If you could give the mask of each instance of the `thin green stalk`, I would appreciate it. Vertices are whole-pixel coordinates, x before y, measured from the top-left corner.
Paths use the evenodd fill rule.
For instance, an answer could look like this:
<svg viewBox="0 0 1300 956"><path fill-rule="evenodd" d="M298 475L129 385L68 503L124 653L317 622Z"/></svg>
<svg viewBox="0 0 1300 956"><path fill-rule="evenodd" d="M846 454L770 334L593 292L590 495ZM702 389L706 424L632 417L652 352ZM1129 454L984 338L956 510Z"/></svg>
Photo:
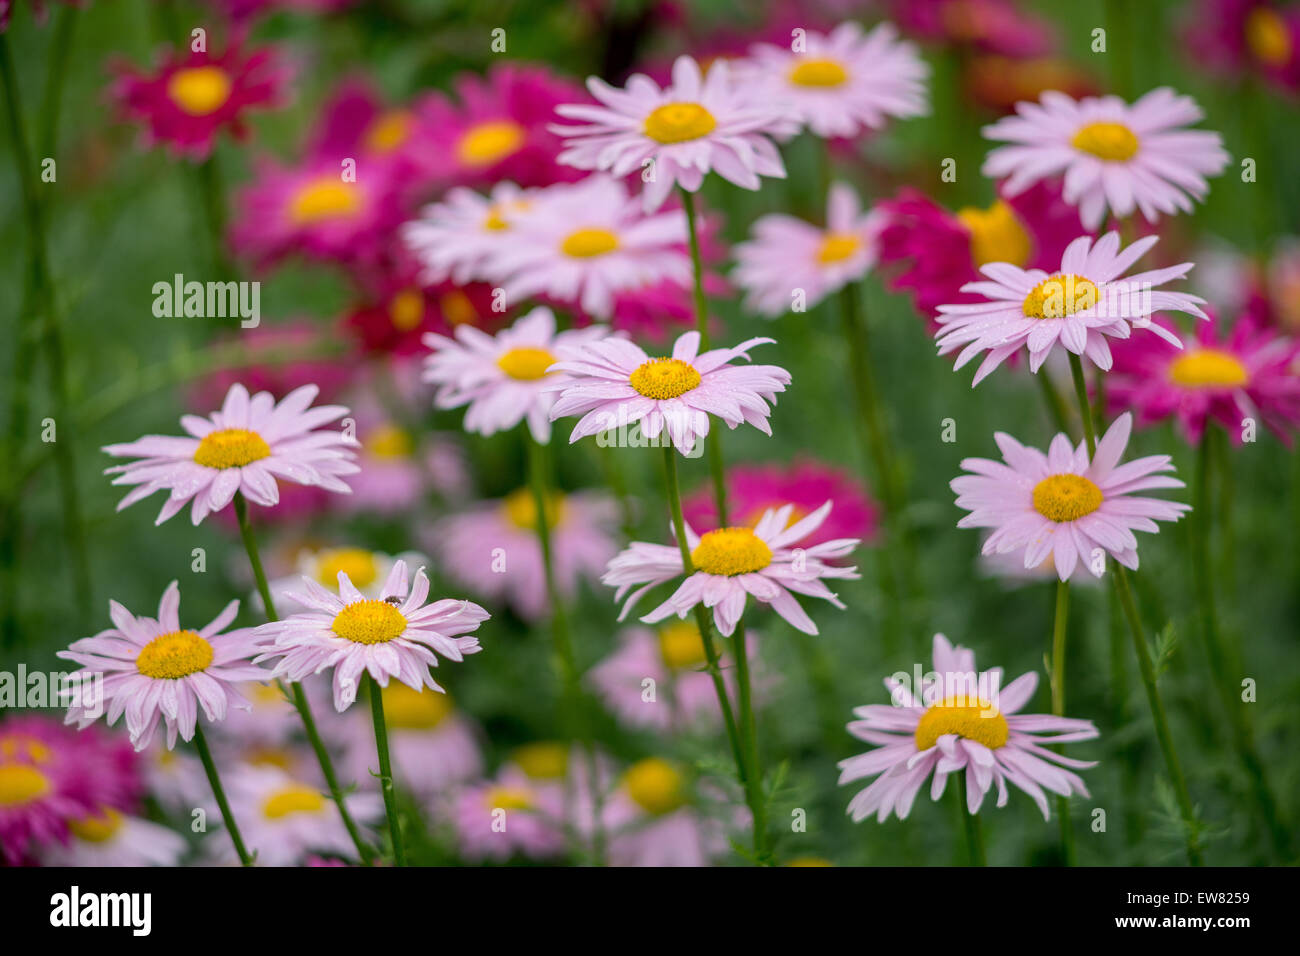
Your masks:
<svg viewBox="0 0 1300 956"><path fill-rule="evenodd" d="M374 858L373 850L362 838L347 806L330 756L320 736L305 692L300 683L289 683L290 690L288 694L301 718L308 738L322 771L332 798L337 808L364 865L372 865ZM241 535L264 607L268 621L279 621L278 615L261 560L245 499L238 491L234 497L234 504ZM286 688L281 681L280 686L283 692Z"/></svg>
<svg viewBox="0 0 1300 956"><path fill-rule="evenodd" d="M693 278L693 299L697 331L700 337L700 352L706 351L711 347L708 329L708 309L703 280L704 272L697 228L695 199L693 193L679 187L687 223ZM719 527L727 527L728 515L724 465L721 449L718 429L712 428L706 438L712 482Z"/></svg>
<svg viewBox="0 0 1300 956"><path fill-rule="evenodd" d="M1064 401L1052 380L1045 370L1040 369L1039 373L1034 376L1040 387L1046 404L1053 421L1059 432L1068 434L1071 430L1069 426L1069 413Z"/></svg>
<svg viewBox="0 0 1300 956"><path fill-rule="evenodd" d="M756 805L750 808L754 814L753 827L754 852L759 862L767 862L769 855L767 844L766 802L761 791L761 785L764 777L758 748L755 715L752 699L751 678L746 643L743 617L738 623L732 637L733 652L736 663L737 689L737 707L739 715L741 742L755 787L759 790Z"/></svg>
<svg viewBox="0 0 1300 956"><path fill-rule="evenodd" d="M1087 444L1090 459L1096 453L1097 439L1091 407L1088 400L1087 387L1080 357L1069 352L1069 361L1084 433Z"/></svg>
<svg viewBox="0 0 1300 956"><path fill-rule="evenodd" d="M1264 763L1258 751L1250 718L1238 695L1237 675L1241 673L1240 663L1225 643L1219 624L1215 592L1215 581L1210 562L1212 479L1214 461L1210 446L1212 431L1203 434L1197 455L1194 508L1189 522L1193 539L1192 560L1195 589L1201 604L1201 630L1210 664L1211 678L1219 692L1223 708L1226 712L1234 746L1251 781L1253 795L1276 851L1283 860L1289 860L1291 849L1290 832L1280 813L1269 786Z"/></svg>
<svg viewBox="0 0 1300 956"><path fill-rule="evenodd" d="M1052 711L1054 716L1063 717L1065 712L1066 649L1069 603L1069 588L1068 581L1057 580L1051 661L1052 665L1051 687ZM1075 866L1075 853L1068 797L1058 795L1057 802L1064 863L1068 866Z"/></svg>
<svg viewBox="0 0 1300 956"><path fill-rule="evenodd" d="M224 822L242 866L253 866L254 859L247 850L229 804L216 767L200 724L196 723L193 740L194 745L199 755Z"/></svg>
<svg viewBox="0 0 1300 956"><path fill-rule="evenodd" d="M225 280L233 275L233 268L226 252L225 240L226 220L226 204L223 180L215 151L197 167L197 184L209 241L211 247L212 267L220 280Z"/></svg>
<svg viewBox="0 0 1300 956"><path fill-rule="evenodd" d="M1112 576L1131 635L1139 666L1139 670L1156 730L1156 734L1174 789L1184 827L1184 835L1189 863L1194 866L1204 865L1198 839L1198 828L1195 812L1176 750L1159 690L1153 663L1133 596L1126 569L1121 565L1117 565Z"/></svg>
<svg viewBox="0 0 1300 956"><path fill-rule="evenodd" d="M536 514L536 529L543 560L545 583L552 614L552 638L561 678L566 710L572 736L579 739L584 753L593 812L592 856L598 866L604 855L604 842L602 822L602 797L594 744L583 701L579 674L563 595L555 575L549 511L554 499L550 487L547 447L530 437L526 438L529 480Z"/></svg>
<svg viewBox="0 0 1300 956"><path fill-rule="evenodd" d="M379 779L393 847L395 866L406 867L406 860L397 807L383 704L382 694L378 685L370 675L366 673L379 766Z"/></svg>
<svg viewBox="0 0 1300 956"><path fill-rule="evenodd" d="M954 792L957 797L957 808L962 821L968 853L969 865L975 867L983 867L987 864L981 825L978 815L970 813L967 806L967 787L964 770L954 773L957 783Z"/></svg>
<svg viewBox="0 0 1300 956"><path fill-rule="evenodd" d="M37 189L33 159L30 151L15 70L6 34L0 34L0 69L27 233L30 279L43 325L41 336L49 369L55 421L63 433L54 444L66 541L72 567L72 579L79 596L77 608L93 607L93 596L76 475L75 450L75 430L69 411L66 363L54 281L50 269L43 211Z"/></svg>

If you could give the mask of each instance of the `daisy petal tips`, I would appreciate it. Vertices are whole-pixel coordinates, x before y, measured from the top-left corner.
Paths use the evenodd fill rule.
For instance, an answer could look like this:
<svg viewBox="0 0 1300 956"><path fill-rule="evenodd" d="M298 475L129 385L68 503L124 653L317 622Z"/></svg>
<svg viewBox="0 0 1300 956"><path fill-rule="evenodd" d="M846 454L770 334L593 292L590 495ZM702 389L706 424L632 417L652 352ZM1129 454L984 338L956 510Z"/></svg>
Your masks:
<svg viewBox="0 0 1300 956"><path fill-rule="evenodd" d="M767 604L796 629L815 636L819 630L794 597L795 593L820 598L843 610L846 606L827 588L824 579L858 579L856 568L825 563L849 555L860 542L856 539L836 539L797 549L796 544L816 532L832 510L832 502L826 501L818 510L791 524L794 505L767 510L754 527L722 527L699 536L687 525L686 534L694 570L668 599L640 620L654 624L675 614L682 619L700 603L713 610L715 624L722 635L732 635L750 597ZM602 582L617 589L614 600L620 600L634 587L620 614L621 621L646 592L685 573L679 546L635 542L610 562Z"/></svg>
<svg viewBox="0 0 1300 956"><path fill-rule="evenodd" d="M105 446L106 454L139 460L107 469L105 474L116 474L114 485L136 485L118 505L118 511L162 489L169 493L155 523L163 523L192 501L191 517L194 524L229 505L237 492L256 504L271 507L279 503L278 479L346 494L352 491L341 477L360 470L354 462L357 440L345 432L321 427L346 415L349 409L335 405L310 407L319 390L315 385L302 385L277 403L268 391L250 396L243 384L230 387L221 409L207 417L185 415L180 419L188 437L146 436L134 442Z"/></svg>
<svg viewBox="0 0 1300 956"><path fill-rule="evenodd" d="M551 369L569 374L568 380L555 386L560 393L550 412L550 419L581 415L570 436L570 441L639 423L642 437L654 443L665 432L680 454L691 455L696 439L708 435L711 415L715 415L733 429L745 422L770 436L770 407L791 379L786 369L771 365L730 365L735 358L748 359L748 350L757 345L774 343L773 338L752 338L732 348L721 348L699 353L700 333L691 330L676 339L670 356L652 357L629 340L611 337L586 344Z"/></svg>
<svg viewBox="0 0 1300 956"><path fill-rule="evenodd" d="M1026 270L1005 262L988 263L979 270L987 278L961 286L961 292L982 296L985 301L968 304L947 304L938 306L936 339L940 356L961 350L953 367L959 369L981 353L987 353L972 382L976 385L1022 346L1029 351L1031 371L1036 373L1058 342L1069 352L1086 357L1100 369L1110 370L1113 360L1106 337L1128 339L1133 328L1149 330L1181 349L1179 338L1151 318L1156 311L1178 311L1208 319L1200 307L1206 300L1184 293L1160 291L1157 287L1185 276L1193 266L1191 262L1127 275L1123 274L1158 241L1154 236L1138 240L1121 250L1118 232L1110 232L1095 241L1087 234L1074 239L1064 251L1059 271Z"/></svg>
<svg viewBox="0 0 1300 956"><path fill-rule="evenodd" d="M457 662L481 650L477 637L467 636L491 616L481 606L465 600L444 599L426 605L430 584L422 567L410 583L406 561L396 561L378 599L368 599L355 587L344 570L338 573L338 594L331 592L310 578L303 578L304 592L290 595L294 602L310 610L256 628L256 633L267 645L259 661L280 657L272 675L296 682L310 675L333 668L334 707L341 713L355 701L363 671L385 688L391 676L417 691L426 686L439 693L444 691L432 678L429 668L438 664L438 655Z"/></svg>
<svg viewBox="0 0 1300 956"><path fill-rule="evenodd" d="M973 458L961 462L967 473L950 482L958 507L970 512L957 523L960 528L993 528L983 547L983 554L1022 554L1024 568L1031 569L1051 561L1060 580L1068 580L1082 567L1098 578L1104 573L1106 554L1132 570L1138 567L1136 531L1158 532L1157 520L1177 521L1191 506L1134 494L1152 489L1185 487L1182 481L1161 473L1173 471L1170 456L1150 456L1119 464L1130 435L1132 414L1120 415L1097 444L1095 455L1089 460L1084 442L1075 447L1065 434L1057 434L1046 453L1025 446L1003 432L995 434L1004 462Z"/></svg>
<svg viewBox="0 0 1300 956"><path fill-rule="evenodd" d="M1083 780L1068 768L1085 769L1096 764L1066 757L1048 748L1052 745L1094 739L1100 735L1091 721L1046 715L1020 714L1037 689L1037 676L1033 671L1000 688L1001 668L977 672L974 653L936 633L933 644L933 673L920 688L909 689L895 679L885 680L893 704L856 707L848 732L877 748L840 762L840 785L875 776L875 780L851 799L847 811L856 823L872 815L882 823L892 815L905 820L927 779L931 800L940 800L950 774L965 774L968 813L977 813L990 790L997 790L996 805L1002 808L1008 801L1008 782L1031 797L1047 820L1050 808L1044 790L1064 796L1089 795Z"/></svg>
<svg viewBox="0 0 1300 956"><path fill-rule="evenodd" d="M556 107L556 113L583 125L554 125L549 128L566 140L558 162L582 169L607 171L617 177L649 169L642 198L647 212L657 209L676 184L691 192L698 191L710 170L743 189L758 190L761 176L784 178L786 174L778 149L768 136L795 133L799 124L780 107L754 96L753 87L732 83L726 62L714 62L705 77L691 56L679 56L672 67L672 83L664 89L647 76L635 73L620 90L592 76L587 88L601 105L565 104Z"/></svg>

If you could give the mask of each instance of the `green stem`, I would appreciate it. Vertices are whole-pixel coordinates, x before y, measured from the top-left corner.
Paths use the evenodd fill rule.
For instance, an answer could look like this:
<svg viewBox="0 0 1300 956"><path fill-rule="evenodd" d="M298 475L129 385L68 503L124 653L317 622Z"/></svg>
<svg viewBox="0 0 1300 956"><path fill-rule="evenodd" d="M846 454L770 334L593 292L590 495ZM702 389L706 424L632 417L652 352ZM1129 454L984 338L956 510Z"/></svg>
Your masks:
<svg viewBox="0 0 1300 956"><path fill-rule="evenodd" d="M1187 855L1191 866L1202 866L1203 860L1198 841L1195 813L1181 765L1175 749L1166 714L1158 688L1156 675L1142 624L1135 604L1126 569L1117 564L1112 577L1130 632L1157 737L1175 793L1184 826Z"/></svg>
<svg viewBox="0 0 1300 956"><path fill-rule="evenodd" d="M570 737L580 739L585 758L588 785L593 809L592 854L594 861L598 866L604 855L602 797L594 744L583 701L579 674L564 599L555 574L550 523L554 498L550 488L547 446L540 444L529 435L526 440L529 478L536 514L536 530L543 561L545 582L552 615L552 640L561 678Z"/></svg>
<svg viewBox="0 0 1300 956"><path fill-rule="evenodd" d="M1087 386L1080 358L1073 353L1069 353L1071 372L1090 458L1096 453L1097 439L1091 407L1088 400Z"/></svg>
<svg viewBox="0 0 1300 956"><path fill-rule="evenodd" d="M746 643L743 617L738 623L732 638L733 653L736 663L737 689L737 704L741 742L757 797L751 806L753 814L753 839L755 856L761 862L768 862L766 803L761 790L764 777L758 748L755 715L753 706L750 671Z"/></svg>
<svg viewBox="0 0 1300 956"><path fill-rule="evenodd" d="M383 704L382 694L373 677L367 674L368 692L370 698L373 724L379 765L379 779L393 847L395 866L406 867L406 860L396 800Z"/></svg>
<svg viewBox="0 0 1300 956"><path fill-rule="evenodd" d="M288 694L303 723L307 736L323 773L332 798L338 808L346 829L358 851L361 861L366 865L372 865L374 857L373 850L362 838L345 801L331 758L318 731L306 694L300 683L295 682L288 685L291 689ZM241 492L234 495L234 505L241 535L268 620L276 622L279 618L260 557L246 502ZM285 690L284 683L280 682L281 691Z"/></svg>
<svg viewBox="0 0 1300 956"><path fill-rule="evenodd" d="M957 795L958 812L962 820L968 853L969 865L975 867L983 867L987 865L981 825L978 815L970 813L967 806L967 787L964 770L955 773L957 784L953 792Z"/></svg>
<svg viewBox="0 0 1300 956"><path fill-rule="evenodd" d="M215 150L197 168L198 187L211 250L212 266L220 280L225 280L233 275L233 269L226 252L225 242L226 214L225 191Z"/></svg>
<svg viewBox="0 0 1300 956"><path fill-rule="evenodd" d="M1042 392L1050 414L1055 425L1059 432L1069 434L1071 430L1069 426L1069 413L1063 399L1052 380L1045 370L1040 369L1039 373L1033 376L1038 383Z"/></svg>
<svg viewBox="0 0 1300 956"><path fill-rule="evenodd" d="M1065 713L1066 642L1068 625L1069 591L1068 581L1057 580L1051 661L1052 665L1051 692L1053 716L1063 717ZM1057 802L1064 863L1068 866L1075 866L1075 855L1068 797L1058 795Z"/></svg>
<svg viewBox="0 0 1300 956"><path fill-rule="evenodd" d="M199 755L228 832L242 865L247 867L253 865L253 857L248 853L232 812L201 726L196 723L193 740L194 745Z"/></svg>

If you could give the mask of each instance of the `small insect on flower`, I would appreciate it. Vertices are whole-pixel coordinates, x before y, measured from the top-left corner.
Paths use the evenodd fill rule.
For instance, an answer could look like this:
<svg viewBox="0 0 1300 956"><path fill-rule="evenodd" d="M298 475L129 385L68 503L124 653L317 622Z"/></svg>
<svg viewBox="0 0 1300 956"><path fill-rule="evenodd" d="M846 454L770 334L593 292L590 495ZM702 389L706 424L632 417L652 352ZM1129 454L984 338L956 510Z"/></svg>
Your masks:
<svg viewBox="0 0 1300 956"><path fill-rule="evenodd" d="M343 431L319 427L346 415L349 409L335 405L310 407L319 389L311 384L295 389L277 405L268 391L251 396L242 384L232 385L220 410L207 417L183 415L180 422L190 437L146 436L134 442L107 446L102 450L116 457L132 457L140 460L106 469L106 474L116 474L113 485L137 485L118 505L118 511L162 489L170 492L155 522L160 525L192 501L191 519L196 526L208 515L227 507L238 492L257 505L275 506L279 501L278 479L346 494L351 490L341 477L359 471L354 463L356 439Z"/></svg>
<svg viewBox="0 0 1300 956"><path fill-rule="evenodd" d="M935 802L942 797L949 774L964 772L968 812L978 812L987 793L996 787L998 808L1007 804L1009 782L1029 795L1047 819L1050 811L1044 789L1064 796L1089 794L1081 777L1065 768L1087 768L1096 764L1059 755L1047 746L1096 738L1099 732L1089 720L1018 713L1034 697L1038 674L1031 672L1000 688L1001 668L977 673L974 653L936 633L933 644L933 675L919 688L907 688L894 677L884 680L894 702L890 705L867 705L853 710L859 719L848 724L850 734L878 748L840 762L840 785L876 775L876 779L849 802L848 812L856 823L873 814L882 823L892 814L905 820L924 782L931 777L930 796Z"/></svg>

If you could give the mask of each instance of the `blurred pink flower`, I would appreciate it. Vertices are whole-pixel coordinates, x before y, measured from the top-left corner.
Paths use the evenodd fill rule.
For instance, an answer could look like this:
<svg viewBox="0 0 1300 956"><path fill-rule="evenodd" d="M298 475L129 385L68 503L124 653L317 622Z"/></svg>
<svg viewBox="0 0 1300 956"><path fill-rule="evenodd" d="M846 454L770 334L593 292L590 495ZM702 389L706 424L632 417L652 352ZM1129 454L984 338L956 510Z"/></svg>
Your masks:
<svg viewBox="0 0 1300 956"><path fill-rule="evenodd" d="M1014 0L887 0L886 6L889 16L906 32L925 40L1018 57L1040 55L1050 51L1055 42L1052 31L1047 22L1022 11Z"/></svg>
<svg viewBox="0 0 1300 956"><path fill-rule="evenodd" d="M1300 92L1300 8L1278 4L1268 0L1201 0L1188 10L1186 34L1187 47L1193 68L1210 70L1219 74L1240 77L1254 73L1264 76L1273 86L1292 94Z"/></svg>
<svg viewBox="0 0 1300 956"><path fill-rule="evenodd" d="M557 856L563 851L565 844L562 822L564 815L564 797L562 785L555 781L540 781L530 777L517 767L507 766L493 779L465 787L451 801L451 821L457 833L461 855L468 860L505 860L517 855L530 859L545 859Z"/></svg>
<svg viewBox="0 0 1300 956"><path fill-rule="evenodd" d="M191 392L191 404L197 407L212 407L220 404L232 386L241 382L252 392L266 391L275 394L286 394L305 385L317 385L321 400L329 401L338 396L351 377L353 370L348 361L341 357L292 357L313 352L323 352L331 343L329 329L312 320L303 318L276 324L263 323L254 328L244 329L217 337L213 348L231 347L246 350L252 360L236 368L219 369L200 381Z"/></svg>

